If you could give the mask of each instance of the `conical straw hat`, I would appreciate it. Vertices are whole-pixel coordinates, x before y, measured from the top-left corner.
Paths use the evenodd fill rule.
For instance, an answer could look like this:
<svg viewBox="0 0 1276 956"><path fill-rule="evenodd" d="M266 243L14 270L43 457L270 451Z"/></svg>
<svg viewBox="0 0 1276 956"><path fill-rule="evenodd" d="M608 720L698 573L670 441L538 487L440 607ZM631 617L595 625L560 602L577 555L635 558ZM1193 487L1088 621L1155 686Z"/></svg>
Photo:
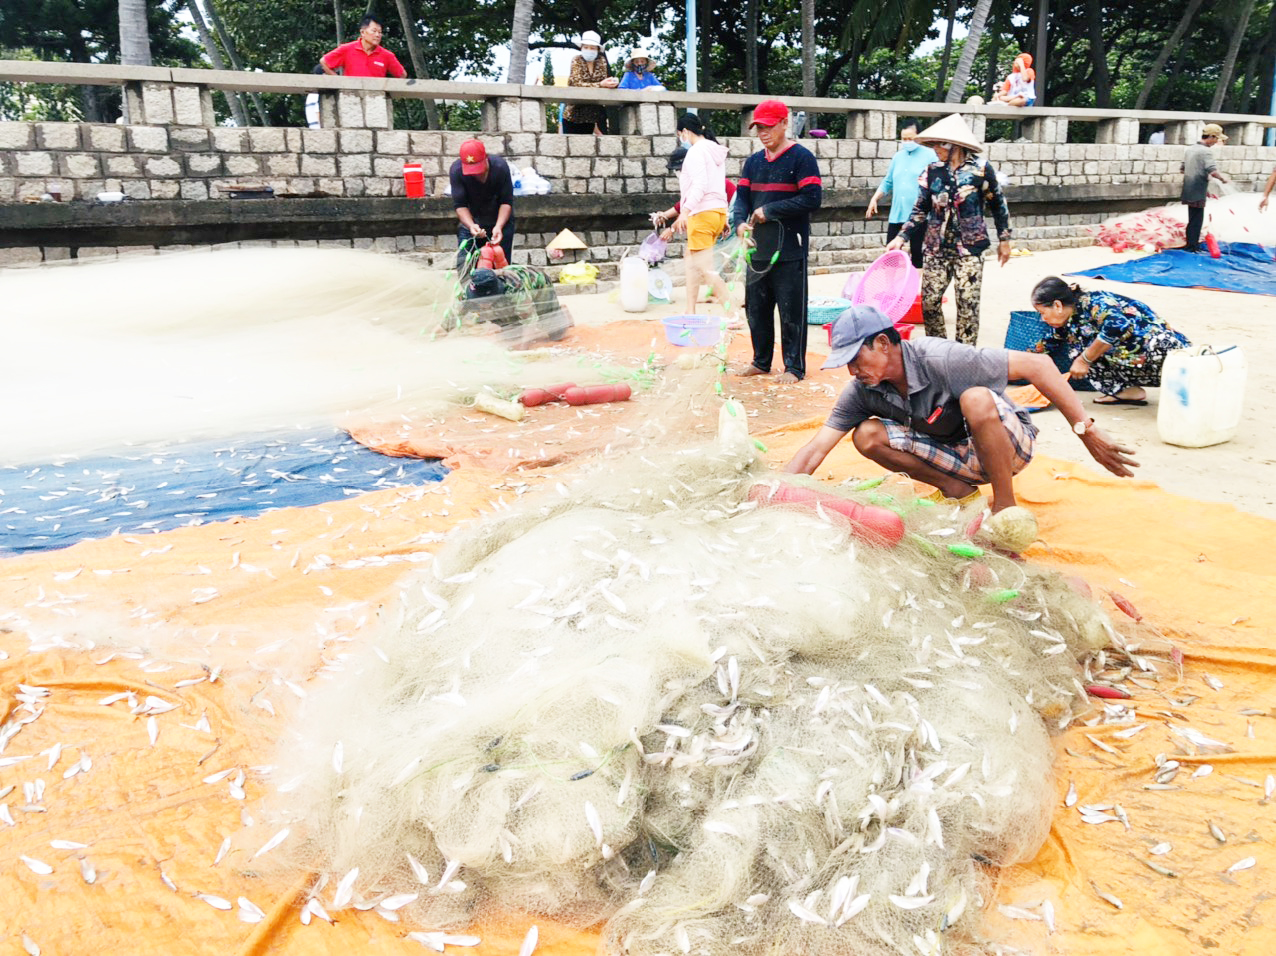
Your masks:
<svg viewBox="0 0 1276 956"><path fill-rule="evenodd" d="M569 229L564 229L545 247L549 250L559 249L563 250L580 249L587 249L586 244L582 241Z"/></svg>
<svg viewBox="0 0 1276 956"><path fill-rule="evenodd" d="M923 144L948 143L960 146L973 152L982 152L983 145L970 129L961 114L953 113L929 126L925 131L917 135L916 141Z"/></svg>

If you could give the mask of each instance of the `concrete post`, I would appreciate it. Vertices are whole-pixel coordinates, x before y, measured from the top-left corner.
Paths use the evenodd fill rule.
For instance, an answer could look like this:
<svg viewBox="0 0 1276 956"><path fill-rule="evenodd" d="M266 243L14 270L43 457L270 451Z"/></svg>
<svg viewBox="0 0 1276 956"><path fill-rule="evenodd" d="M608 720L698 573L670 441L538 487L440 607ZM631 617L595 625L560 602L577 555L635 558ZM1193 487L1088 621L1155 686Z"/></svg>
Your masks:
<svg viewBox="0 0 1276 956"><path fill-rule="evenodd" d="M853 139L869 140L894 139L894 129L887 130L886 114L882 111L873 110L855 112L848 114L846 138Z"/></svg>
<svg viewBox="0 0 1276 956"><path fill-rule="evenodd" d="M392 101L388 94L380 93L365 93L363 97L364 123L367 128L378 129L394 129L394 115Z"/></svg>
<svg viewBox="0 0 1276 956"><path fill-rule="evenodd" d="M629 104L620 107L620 130L623 135L641 135L645 136L672 135L676 128L677 115L673 104L651 102L633 105Z"/></svg>
<svg viewBox="0 0 1276 956"><path fill-rule="evenodd" d="M1139 125L1137 120L1125 118L1117 118L1097 122L1096 144L1125 145L1138 143Z"/></svg>
<svg viewBox="0 0 1276 956"><path fill-rule="evenodd" d="M1204 124L1198 121L1189 122L1172 122L1166 124L1166 144L1187 145L1195 143L1199 140L1201 129Z"/></svg>
<svg viewBox="0 0 1276 956"><path fill-rule="evenodd" d="M152 82L142 82L141 87L142 110L144 118L143 122L147 125L173 125L175 120L171 85ZM134 125L139 121L130 116Z"/></svg>
<svg viewBox="0 0 1276 956"><path fill-rule="evenodd" d="M1229 138L1228 145L1237 146L1261 146L1263 142L1263 127L1256 123L1239 123L1237 124L1229 124L1224 127L1224 132Z"/></svg>
<svg viewBox="0 0 1276 956"><path fill-rule="evenodd" d="M491 133L546 132L544 105L538 100L529 100L525 101L520 98L502 97L484 100L481 113L482 121L481 126L482 132Z"/></svg>
<svg viewBox="0 0 1276 956"><path fill-rule="evenodd" d="M175 84L172 89L172 96L174 111L174 125L182 125L212 127L216 125L211 92L206 86L183 84Z"/></svg>
<svg viewBox="0 0 1276 956"><path fill-rule="evenodd" d="M143 125L147 123L142 92L142 84L138 82L127 82L123 86L125 120L130 125Z"/></svg>
<svg viewBox="0 0 1276 956"><path fill-rule="evenodd" d="M1034 143L1062 144L1067 142L1067 123L1065 119L1050 117L1040 117L1022 121L1022 134Z"/></svg>
<svg viewBox="0 0 1276 956"><path fill-rule="evenodd" d="M320 91L319 99L320 128L331 129L339 127L338 93L334 91Z"/></svg>
<svg viewBox="0 0 1276 956"><path fill-rule="evenodd" d="M344 128L365 128L363 95L356 91L348 91L342 90L337 93L337 119L336 126Z"/></svg>

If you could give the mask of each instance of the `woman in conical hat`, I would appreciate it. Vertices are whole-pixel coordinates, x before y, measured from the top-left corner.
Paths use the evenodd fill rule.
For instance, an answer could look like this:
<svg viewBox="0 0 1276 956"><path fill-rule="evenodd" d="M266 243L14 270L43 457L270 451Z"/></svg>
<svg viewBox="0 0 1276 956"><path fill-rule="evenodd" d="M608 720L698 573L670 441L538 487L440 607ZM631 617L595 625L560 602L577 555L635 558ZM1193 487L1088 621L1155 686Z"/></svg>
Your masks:
<svg viewBox="0 0 1276 956"><path fill-rule="evenodd" d="M998 259L1003 266L1009 260L1011 231L1007 204L993 166L979 155L984 147L960 114L954 113L936 122L916 137L917 142L932 146L939 160L929 165L920 178L921 191L909 218L887 249L902 249L916 230L925 230L922 289L923 313L927 335L944 337L946 329L942 310L943 292L953 283L957 305L956 340L975 346L977 342L984 253L990 246L984 215L992 215L998 232Z"/></svg>

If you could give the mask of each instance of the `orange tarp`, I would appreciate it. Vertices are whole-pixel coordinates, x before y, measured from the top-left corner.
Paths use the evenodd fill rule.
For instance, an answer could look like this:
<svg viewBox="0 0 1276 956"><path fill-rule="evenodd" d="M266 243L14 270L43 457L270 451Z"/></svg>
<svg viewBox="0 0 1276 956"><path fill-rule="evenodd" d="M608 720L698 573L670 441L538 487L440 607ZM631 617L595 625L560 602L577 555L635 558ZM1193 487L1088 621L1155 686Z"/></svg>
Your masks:
<svg viewBox="0 0 1276 956"><path fill-rule="evenodd" d="M357 651L395 600L395 581L436 547L441 534L557 474L551 469L523 476L464 466L438 485L374 493L336 503L150 536L122 536L0 562L0 691L8 722L25 721L0 754L0 792L14 823L0 822L0 929L11 952L22 952L23 935L45 953L420 953L405 927L367 913L340 912L335 923L301 924L295 900L311 875L272 876L256 866L240 832L269 787L262 773L295 703L335 657ZM1039 459L1017 480L1022 499L1040 517L1042 541L1029 556L1126 595L1146 618L1123 629L1165 635L1186 657L1181 681L1163 667L1160 681L1128 702L1148 728L1125 740L1116 726L1074 727L1058 738L1058 807L1050 839L1033 862L990 875L997 890L985 903L986 934L1043 953L1270 953L1276 949L1271 898L1273 807L1263 798L1265 777L1276 770L1270 637L1276 624L1276 524L1223 506L1176 498L1147 483L1115 480L1069 463ZM539 918L505 917L474 928L484 943L469 953L515 953L529 925L539 926L541 953L593 953L597 938ZM1235 752L1207 757L1180 756L1166 725L1189 727L1232 745ZM1062 799L1071 780L1082 804L1121 804L1131 824L1088 825ZM762 435L774 464L783 463L820 423L812 420ZM833 480L876 472L844 442L820 471ZM996 905L1047 901L1054 902L1056 927L1005 918ZM1158 752L1182 761L1175 790L1150 790ZM1090 881L1124 903L1119 911L1096 895ZM1163 877L1139 862L1148 859L1179 874ZM1210 835L1207 819L1227 834L1222 846ZM1213 764L1209 776L1189 776L1202 763ZM1247 856L1254 867L1225 872ZM1164 855L1148 855L1161 842L1173 847ZM225 838L237 838L218 863ZM1102 751L1087 734L1118 751Z"/></svg>

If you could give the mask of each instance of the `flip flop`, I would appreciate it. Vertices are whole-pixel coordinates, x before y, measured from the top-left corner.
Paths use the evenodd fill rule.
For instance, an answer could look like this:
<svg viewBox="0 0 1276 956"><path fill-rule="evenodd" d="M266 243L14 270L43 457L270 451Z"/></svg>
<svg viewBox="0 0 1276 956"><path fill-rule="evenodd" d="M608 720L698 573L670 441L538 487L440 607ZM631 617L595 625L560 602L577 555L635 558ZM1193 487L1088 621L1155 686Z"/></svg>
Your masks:
<svg viewBox="0 0 1276 956"><path fill-rule="evenodd" d="M1105 401L1100 398L1094 398L1094 404L1104 406L1122 405L1129 406L1148 406L1148 401L1146 398L1142 399L1120 398L1103 396L1109 399Z"/></svg>

